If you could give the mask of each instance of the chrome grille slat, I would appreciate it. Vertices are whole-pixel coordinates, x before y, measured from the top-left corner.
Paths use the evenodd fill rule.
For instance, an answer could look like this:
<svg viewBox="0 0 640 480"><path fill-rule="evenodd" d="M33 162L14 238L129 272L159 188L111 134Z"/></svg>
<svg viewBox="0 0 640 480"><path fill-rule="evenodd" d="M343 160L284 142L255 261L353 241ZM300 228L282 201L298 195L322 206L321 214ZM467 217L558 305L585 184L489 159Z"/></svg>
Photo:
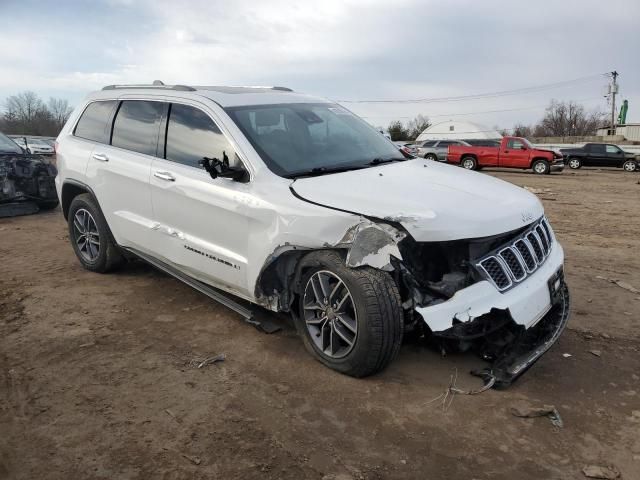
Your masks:
<svg viewBox="0 0 640 480"><path fill-rule="evenodd" d="M506 291L524 280L541 266L550 254L555 240L547 220L543 217L532 225L518 237L477 261L476 265L482 275L491 281L499 291Z"/></svg>

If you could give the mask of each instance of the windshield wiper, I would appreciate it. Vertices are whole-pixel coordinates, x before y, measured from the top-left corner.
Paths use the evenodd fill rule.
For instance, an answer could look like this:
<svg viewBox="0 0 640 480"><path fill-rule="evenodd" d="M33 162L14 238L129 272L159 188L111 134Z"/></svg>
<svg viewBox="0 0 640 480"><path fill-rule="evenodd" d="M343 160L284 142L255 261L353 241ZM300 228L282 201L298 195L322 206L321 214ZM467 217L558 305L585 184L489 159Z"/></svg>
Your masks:
<svg viewBox="0 0 640 480"><path fill-rule="evenodd" d="M365 166L359 165L345 165L347 166L323 167L316 167L306 170L295 172L285 175L285 178L296 178L306 176L317 176L325 174L333 173L337 173L360 169L365 168Z"/></svg>
<svg viewBox="0 0 640 480"><path fill-rule="evenodd" d="M385 163L388 163L396 161L404 161L407 159L405 158L391 157L393 158L375 158L366 164L368 166L373 166Z"/></svg>

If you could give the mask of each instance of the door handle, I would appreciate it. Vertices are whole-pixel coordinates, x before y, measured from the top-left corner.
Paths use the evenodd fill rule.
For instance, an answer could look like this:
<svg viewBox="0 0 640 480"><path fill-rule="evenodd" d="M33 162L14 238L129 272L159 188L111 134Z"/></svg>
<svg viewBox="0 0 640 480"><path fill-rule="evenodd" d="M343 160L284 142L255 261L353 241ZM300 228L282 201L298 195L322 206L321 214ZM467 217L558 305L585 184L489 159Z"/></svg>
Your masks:
<svg viewBox="0 0 640 480"><path fill-rule="evenodd" d="M102 153L94 153L92 156L95 160L103 162L108 162L108 156Z"/></svg>
<svg viewBox="0 0 640 480"><path fill-rule="evenodd" d="M161 171L158 171L154 172L154 177L158 178L165 181L171 181L171 182L175 181L175 177L171 174L169 172Z"/></svg>

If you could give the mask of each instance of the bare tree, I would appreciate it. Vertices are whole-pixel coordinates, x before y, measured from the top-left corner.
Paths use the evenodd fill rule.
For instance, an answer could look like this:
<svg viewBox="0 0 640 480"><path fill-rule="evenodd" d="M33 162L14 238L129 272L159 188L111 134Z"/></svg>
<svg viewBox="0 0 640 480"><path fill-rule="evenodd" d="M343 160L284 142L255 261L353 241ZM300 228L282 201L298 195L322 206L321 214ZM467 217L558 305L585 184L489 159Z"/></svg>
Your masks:
<svg viewBox="0 0 640 480"><path fill-rule="evenodd" d="M27 91L16 95L8 97L5 103L5 110L6 108L5 118L10 118L14 121L24 124L31 124L46 108L43 102L34 92Z"/></svg>
<svg viewBox="0 0 640 480"><path fill-rule="evenodd" d="M67 100L63 99L58 99L51 97L48 103L48 109L57 128L61 130L71 114L73 110L70 106Z"/></svg>
<svg viewBox="0 0 640 480"><path fill-rule="evenodd" d="M408 122L406 128L408 132L408 139L413 141L426 129L432 125L428 117L420 114L413 119Z"/></svg>
<svg viewBox="0 0 640 480"><path fill-rule="evenodd" d="M35 92L27 91L16 95L8 97L4 103L4 110L1 124L2 130L6 133L53 136L58 134L71 114L72 109L66 100L51 98L47 106Z"/></svg>
<svg viewBox="0 0 640 480"><path fill-rule="evenodd" d="M537 136L578 136L593 135L603 120L605 114L600 111L587 112L583 106L572 101L562 102L553 99L545 112L545 116L535 128L533 133Z"/></svg>
<svg viewBox="0 0 640 480"><path fill-rule="evenodd" d="M519 123L515 124L512 130L512 134L513 136L522 137L529 137L533 136L533 127Z"/></svg>

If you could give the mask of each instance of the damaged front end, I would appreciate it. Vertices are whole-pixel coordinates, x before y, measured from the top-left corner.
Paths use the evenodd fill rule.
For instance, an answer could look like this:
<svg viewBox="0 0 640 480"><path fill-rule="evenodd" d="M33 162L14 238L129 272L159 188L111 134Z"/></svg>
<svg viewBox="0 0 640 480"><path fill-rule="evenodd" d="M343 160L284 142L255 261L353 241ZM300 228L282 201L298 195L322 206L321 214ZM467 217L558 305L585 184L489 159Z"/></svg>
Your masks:
<svg viewBox="0 0 640 480"><path fill-rule="evenodd" d="M407 328L423 332L443 350L473 351L492 365L480 374L498 387L507 386L523 373L553 345L566 326L569 316L569 293L563 274L564 255L547 220L544 218L513 232L486 238L438 242L415 242L409 235L397 244L400 256L392 259L395 275L401 290L407 321Z"/></svg>
<svg viewBox="0 0 640 480"><path fill-rule="evenodd" d="M16 154L6 154L0 153L0 217L6 217L36 213L40 209L47 209L55 207L58 203L54 180L57 173L56 168L39 156Z"/></svg>

